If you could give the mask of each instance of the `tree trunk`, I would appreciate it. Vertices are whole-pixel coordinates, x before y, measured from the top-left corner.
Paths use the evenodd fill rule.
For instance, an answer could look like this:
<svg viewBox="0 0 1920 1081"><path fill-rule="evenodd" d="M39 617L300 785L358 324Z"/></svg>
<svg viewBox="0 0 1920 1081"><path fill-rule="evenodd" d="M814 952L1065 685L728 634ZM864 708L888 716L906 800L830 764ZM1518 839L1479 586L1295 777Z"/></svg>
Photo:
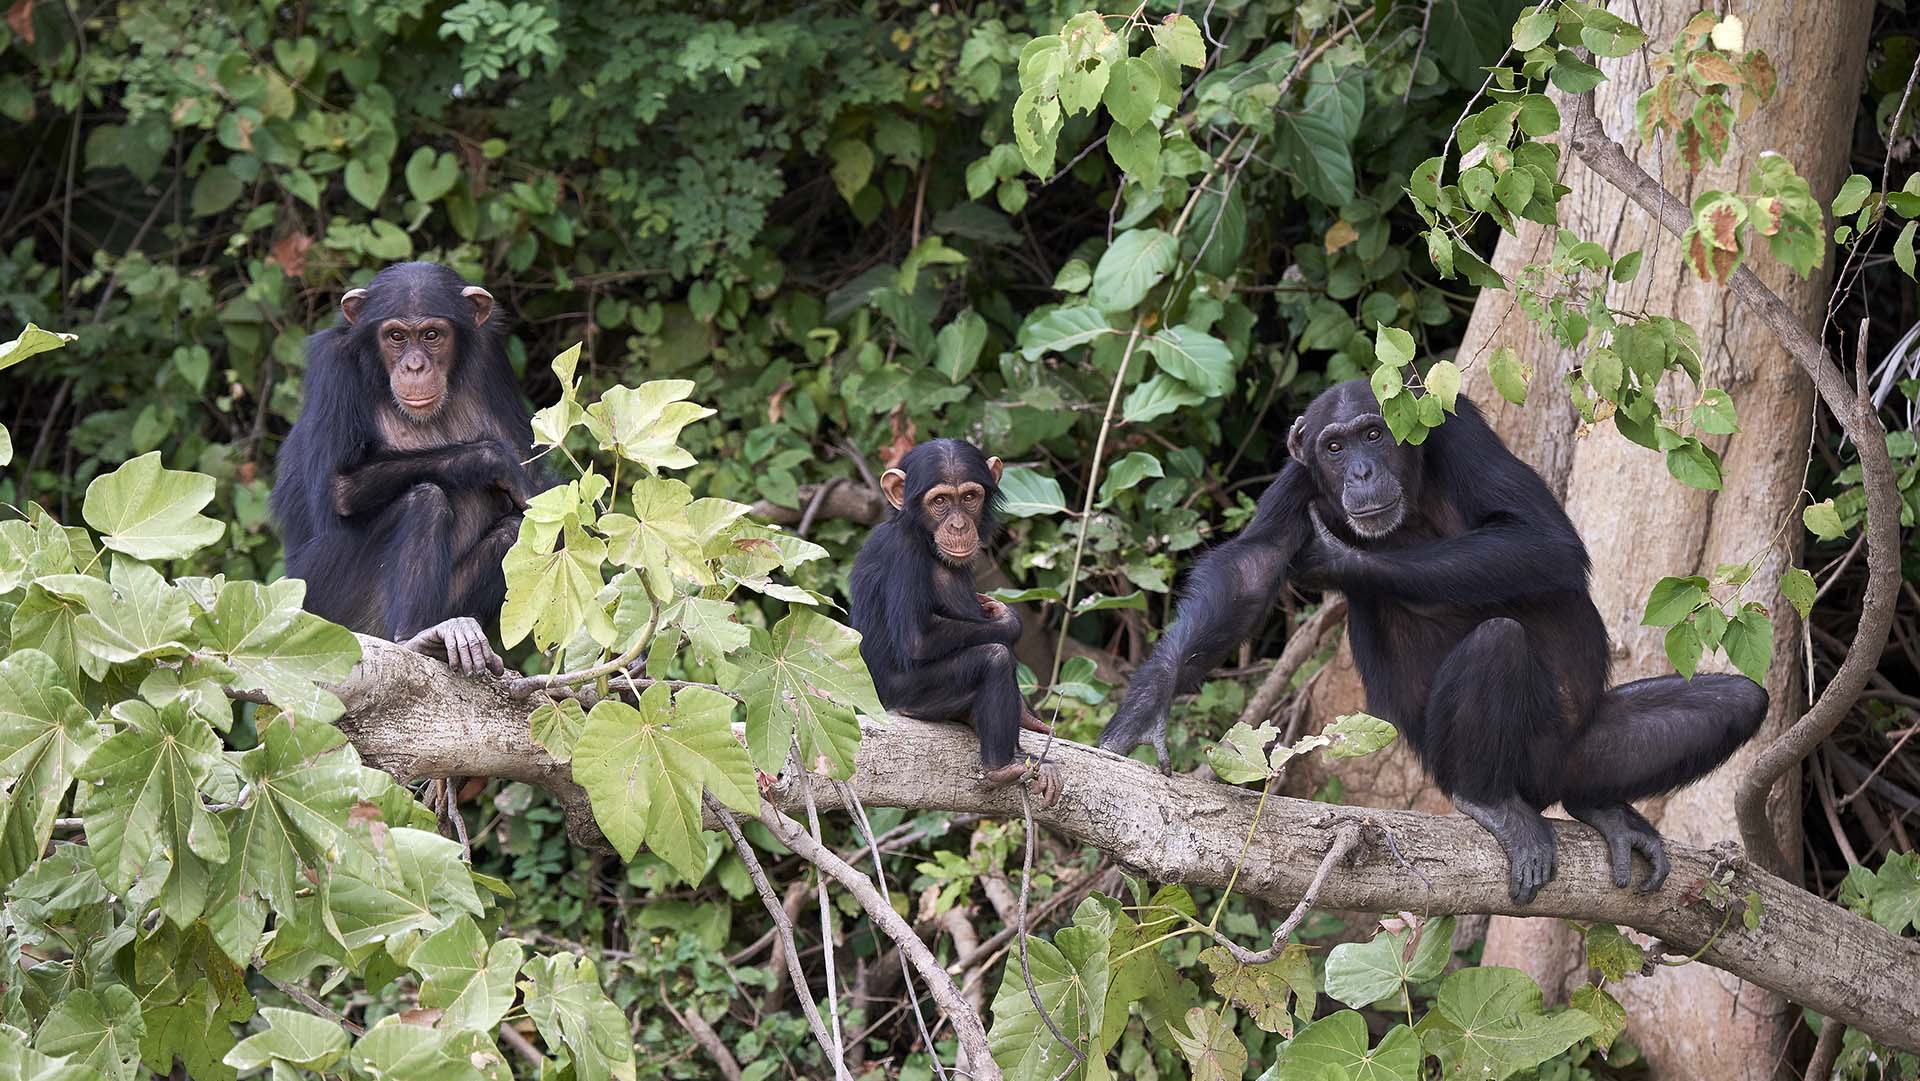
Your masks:
<svg viewBox="0 0 1920 1081"><path fill-rule="evenodd" d="M1506 441L1563 498L1593 557L1592 595L1613 636L1613 683L1671 671L1659 629L1639 625L1646 597L1658 576L1712 573L1717 564L1756 562L1744 597L1768 605L1776 623L1774 662L1767 683L1774 704L1760 737L1704 781L1643 809L1671 839L1702 845L1734 838L1734 783L1762 745L1786 729L1804 708L1798 625L1776 584L1799 551L1798 501L1808 457L1813 400L1811 385L1769 333L1721 287L1696 281L1683 266L1679 244L1618 192L1563 153L1562 179L1573 191L1560 202L1561 225L1620 254L1644 247L1644 267L1632 284L1614 286L1609 302L1617 309L1673 315L1699 330L1705 382L1727 389L1738 409L1741 434L1716 440L1725 465L1724 490L1714 494L1683 486L1667 473L1662 456L1630 443L1606 426L1584 433L1560 382L1580 356L1542 336L1505 291L1481 293L1457 360L1469 371L1468 391ZM1747 46L1765 49L1779 72L1779 94L1740 127L1722 165L1689 175L1670 138L1654 146L1636 145L1633 104L1650 82L1643 54L1599 62L1610 79L1596 90L1596 110L1607 130L1684 201L1709 188L1738 191L1760 152L1774 149L1791 159L1824 205L1845 176L1872 6L1871 0L1748 0L1734 9L1747 25ZM1629 1011L1632 1032L1659 1077L1769 1078L1780 1065L1793 1024L1782 999L1703 966L1690 965L1611 987ZM1586 980L1577 933L1558 920L1498 917L1489 930L1485 962L1527 969L1555 997ZM1818 329L1833 259L1802 283L1761 248L1748 256L1758 274ZM1365 776L1345 776L1348 802L1415 807L1434 800L1408 785L1409 760ZM1526 406L1512 406L1493 393L1485 374L1485 358L1499 345L1512 345L1535 370ZM1691 0L1641 0L1616 12L1641 24L1663 50L1701 5ZM1492 261L1505 275L1550 258L1555 231L1526 223L1519 237L1503 236ZM1329 671L1315 688L1315 720L1355 708L1357 684L1349 672ZM1774 823L1787 853L1798 854L1798 776L1789 776L1775 794ZM1668 380L1662 402L1692 401L1692 385Z"/></svg>

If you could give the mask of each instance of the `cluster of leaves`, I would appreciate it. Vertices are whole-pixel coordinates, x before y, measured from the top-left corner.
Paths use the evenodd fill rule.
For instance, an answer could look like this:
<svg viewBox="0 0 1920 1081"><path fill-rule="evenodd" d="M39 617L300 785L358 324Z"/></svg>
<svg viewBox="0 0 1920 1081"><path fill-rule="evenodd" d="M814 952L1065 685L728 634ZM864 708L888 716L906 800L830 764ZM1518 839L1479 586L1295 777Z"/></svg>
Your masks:
<svg viewBox="0 0 1920 1081"><path fill-rule="evenodd" d="M514 938L488 942L499 917L489 898L506 885L471 872L457 844L438 835L434 816L384 773L366 767L332 722L343 707L324 687L345 677L361 655L355 636L301 610L305 583L163 576L159 565L189 558L227 531L202 513L214 494L213 477L168 469L150 452L89 483L81 511L86 527L63 525L36 504L0 528L0 830L1 954L14 977L0 983L0 1055L15 1076L113 1080L172 1070L177 1058L198 1078L217 1078L262 1068L328 1070L343 1062L362 1074L506 1079L511 1074L495 1042L503 1019L530 1019L550 1049L585 1079L634 1075L624 1019L602 992L591 961L532 955ZM302 984L317 970L406 984L405 996L355 1041L333 1020L289 1009L262 1009L263 1031L238 1041L232 1026L256 1017L251 979ZM59 336L30 331L0 352L0 367L62 342ZM262 695L274 703L237 718L232 695ZM55 840L63 810L71 809L85 837Z"/></svg>

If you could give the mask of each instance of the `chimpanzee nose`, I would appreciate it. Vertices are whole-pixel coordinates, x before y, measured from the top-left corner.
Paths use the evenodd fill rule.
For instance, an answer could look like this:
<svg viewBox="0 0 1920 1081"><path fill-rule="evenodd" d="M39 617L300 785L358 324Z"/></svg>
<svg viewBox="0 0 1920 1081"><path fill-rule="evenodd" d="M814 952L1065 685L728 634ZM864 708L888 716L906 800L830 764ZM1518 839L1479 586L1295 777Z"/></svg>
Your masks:
<svg viewBox="0 0 1920 1081"><path fill-rule="evenodd" d="M1354 464L1348 472L1352 480L1370 480L1374 471L1371 463L1362 461Z"/></svg>

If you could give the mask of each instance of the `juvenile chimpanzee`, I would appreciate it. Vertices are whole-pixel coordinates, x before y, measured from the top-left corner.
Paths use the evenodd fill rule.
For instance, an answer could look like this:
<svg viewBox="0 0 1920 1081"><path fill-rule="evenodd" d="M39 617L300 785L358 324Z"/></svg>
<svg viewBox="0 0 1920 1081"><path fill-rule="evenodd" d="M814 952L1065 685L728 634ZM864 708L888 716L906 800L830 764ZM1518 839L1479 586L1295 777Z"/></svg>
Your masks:
<svg viewBox="0 0 1920 1081"><path fill-rule="evenodd" d="M1628 802L1676 789L1712 771L1757 730L1769 705L1765 689L1740 675L1658 676L1606 689L1609 635L1587 592L1588 554L1570 520L1537 473L1510 453L1470 401L1417 447L1390 439L1368 383L1358 380L1337 385L1316 399L1288 433L1289 462L1244 531L1197 562L1175 623L1137 674L1100 744L1121 754L1148 740L1164 760L1166 714L1174 693L1192 686L1259 623L1292 564L1303 583L1341 590L1349 601L1348 634L1370 711L1396 724L1453 804L1493 834L1509 856L1512 898L1526 904L1555 872L1554 836L1539 811L1556 801L1607 838L1616 886L1629 886L1634 850L1652 864L1643 890L1657 889L1669 871L1661 837Z"/></svg>
<svg viewBox="0 0 1920 1081"><path fill-rule="evenodd" d="M887 708L929 721L970 720L978 736L985 778L991 786L1020 781L1028 767L1014 760L1020 728L1048 732L1021 697L1012 646L1021 633L1020 619L1009 607L975 591L971 562L997 529L1001 461L960 440L938 439L917 445L881 477L882 492L898 513L875 529L858 554L850 578L850 624L863 635L861 651ZM1043 805L1053 804L1061 782L1056 768L1043 764L1034 776Z"/></svg>
<svg viewBox="0 0 1920 1081"><path fill-rule="evenodd" d="M283 536L287 574L307 580L307 609L361 633L377 634L440 658L465 674L504 670L479 621L496 617L505 595L502 558L517 536L527 499L544 486L523 463L531 458L531 420L502 347L502 319L490 294L442 265L415 262L389 266L341 299L342 323L310 337L304 409L279 452L271 506Z"/></svg>

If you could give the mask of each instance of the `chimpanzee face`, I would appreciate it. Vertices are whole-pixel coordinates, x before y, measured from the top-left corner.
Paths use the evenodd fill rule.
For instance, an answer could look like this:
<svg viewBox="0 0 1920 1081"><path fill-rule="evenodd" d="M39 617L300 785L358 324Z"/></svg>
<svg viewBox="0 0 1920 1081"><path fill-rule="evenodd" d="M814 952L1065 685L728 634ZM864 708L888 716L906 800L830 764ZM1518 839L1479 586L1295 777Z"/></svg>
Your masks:
<svg viewBox="0 0 1920 1081"><path fill-rule="evenodd" d="M432 418L447 400L450 381L458 359L456 319L471 318L474 327L484 326L493 309L493 297L482 288L470 285L461 293L468 310L439 313L423 310L422 298L414 295L404 309L379 319L372 331L395 404L407 418L421 423ZM356 325L371 297L367 289L350 290L342 299L341 311L349 325Z"/></svg>
<svg viewBox="0 0 1920 1081"><path fill-rule="evenodd" d="M986 457L970 445L953 440L937 440L917 447L901 460L902 468L887 469L880 481L887 500L925 530L939 559L956 568L967 569L994 529L993 507L1004 465L998 457Z"/></svg>
<svg viewBox="0 0 1920 1081"><path fill-rule="evenodd" d="M1322 396L1291 428L1288 441L1290 454L1308 467L1324 500L1338 507L1352 531L1362 538L1377 539L1389 535L1405 522L1418 472L1417 448L1398 444L1392 438L1365 381L1355 381Z"/></svg>

